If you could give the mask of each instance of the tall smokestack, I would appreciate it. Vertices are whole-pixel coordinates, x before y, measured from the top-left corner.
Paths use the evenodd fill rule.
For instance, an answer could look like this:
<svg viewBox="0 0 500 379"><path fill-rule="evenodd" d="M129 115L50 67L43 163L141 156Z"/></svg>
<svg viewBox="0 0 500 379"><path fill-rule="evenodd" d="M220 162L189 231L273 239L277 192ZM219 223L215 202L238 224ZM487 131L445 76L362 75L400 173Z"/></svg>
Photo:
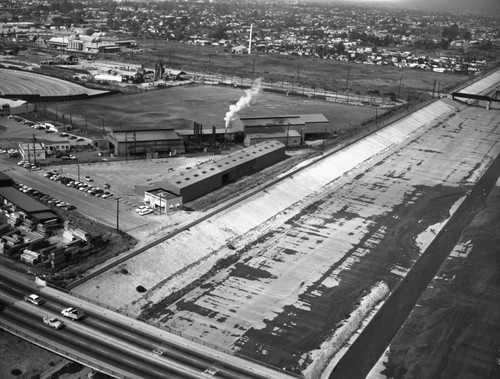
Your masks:
<svg viewBox="0 0 500 379"><path fill-rule="evenodd" d="M261 89L261 79L259 78L254 81L251 89L245 90L245 95L241 97L236 104L230 104L229 110L226 114L224 118L225 124L225 130L229 126L232 121L236 119L238 112L239 112L246 107L251 104L254 99Z"/></svg>
<svg viewBox="0 0 500 379"><path fill-rule="evenodd" d="M253 24L251 24L250 29L249 41L248 54L251 54L252 44L252 40L253 36L252 38L253 30Z"/></svg>

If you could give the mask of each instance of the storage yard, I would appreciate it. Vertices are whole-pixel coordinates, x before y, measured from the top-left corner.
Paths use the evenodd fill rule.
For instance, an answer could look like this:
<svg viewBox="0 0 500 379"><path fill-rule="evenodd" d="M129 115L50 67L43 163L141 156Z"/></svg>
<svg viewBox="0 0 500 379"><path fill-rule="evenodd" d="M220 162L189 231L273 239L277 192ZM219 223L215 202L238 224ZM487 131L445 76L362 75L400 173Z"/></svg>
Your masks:
<svg viewBox="0 0 500 379"><path fill-rule="evenodd" d="M487 112L483 106L470 106L443 98L366 138L331 154L307 168L288 177L273 187L192 227L161 244L76 288L74 292L153 322L164 328L209 345L224 349L316 379L340 349L367 316L398 285L453 214L500 151L498 105ZM498 83L497 73L489 81L490 88ZM148 290L143 294L135 289L140 285ZM122 296L115 298L118 288Z"/></svg>

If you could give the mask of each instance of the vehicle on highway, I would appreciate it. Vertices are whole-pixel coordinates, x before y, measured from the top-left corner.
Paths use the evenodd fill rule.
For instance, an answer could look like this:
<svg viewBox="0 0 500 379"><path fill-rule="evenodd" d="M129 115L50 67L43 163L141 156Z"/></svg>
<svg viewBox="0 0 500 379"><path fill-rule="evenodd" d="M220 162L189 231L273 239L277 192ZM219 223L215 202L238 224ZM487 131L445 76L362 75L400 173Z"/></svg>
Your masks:
<svg viewBox="0 0 500 379"><path fill-rule="evenodd" d="M63 322L54 317L46 316L44 316L43 319L42 318L44 324L52 328L57 330L62 328L65 326Z"/></svg>
<svg viewBox="0 0 500 379"><path fill-rule="evenodd" d="M143 209L138 212L139 215L143 216L148 214L153 213L153 210L149 208L145 209Z"/></svg>
<svg viewBox="0 0 500 379"><path fill-rule="evenodd" d="M35 294L31 294L24 297L24 300L31 303L32 304L38 306L44 304L46 301L37 295Z"/></svg>
<svg viewBox="0 0 500 379"><path fill-rule="evenodd" d="M66 308L61 311L61 315L68 318L75 320L79 320L85 317L85 313L82 311L78 309L71 307L67 308Z"/></svg>

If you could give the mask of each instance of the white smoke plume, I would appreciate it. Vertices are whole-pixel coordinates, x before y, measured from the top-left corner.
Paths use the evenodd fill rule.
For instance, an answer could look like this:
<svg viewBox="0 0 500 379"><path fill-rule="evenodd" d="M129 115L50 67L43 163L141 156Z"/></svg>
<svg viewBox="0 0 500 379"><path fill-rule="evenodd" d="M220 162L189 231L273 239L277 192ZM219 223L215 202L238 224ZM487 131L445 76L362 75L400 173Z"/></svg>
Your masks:
<svg viewBox="0 0 500 379"><path fill-rule="evenodd" d="M254 99L261 89L261 79L259 78L253 82L251 89L245 90L245 95L240 98L236 104L230 104L229 110L226 114L224 118L225 124L225 129L229 126L232 121L236 119L238 113L243 109L251 104Z"/></svg>

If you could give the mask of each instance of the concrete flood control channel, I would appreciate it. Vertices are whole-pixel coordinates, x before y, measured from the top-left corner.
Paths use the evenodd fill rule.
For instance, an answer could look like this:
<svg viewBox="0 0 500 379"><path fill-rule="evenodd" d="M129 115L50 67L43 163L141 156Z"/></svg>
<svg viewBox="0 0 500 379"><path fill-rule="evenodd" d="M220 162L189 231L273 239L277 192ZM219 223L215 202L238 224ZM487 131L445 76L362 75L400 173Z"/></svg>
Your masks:
<svg viewBox="0 0 500 379"><path fill-rule="evenodd" d="M367 326L335 367L329 378L334 379L342 378L357 379L365 378L409 315L420 296L432 280L443 263L460 239L463 231L471 222L478 209L477 202L486 197L491 190L500 175L500 154L494 161L453 215L446 225L407 274L405 278L396 288Z"/></svg>

